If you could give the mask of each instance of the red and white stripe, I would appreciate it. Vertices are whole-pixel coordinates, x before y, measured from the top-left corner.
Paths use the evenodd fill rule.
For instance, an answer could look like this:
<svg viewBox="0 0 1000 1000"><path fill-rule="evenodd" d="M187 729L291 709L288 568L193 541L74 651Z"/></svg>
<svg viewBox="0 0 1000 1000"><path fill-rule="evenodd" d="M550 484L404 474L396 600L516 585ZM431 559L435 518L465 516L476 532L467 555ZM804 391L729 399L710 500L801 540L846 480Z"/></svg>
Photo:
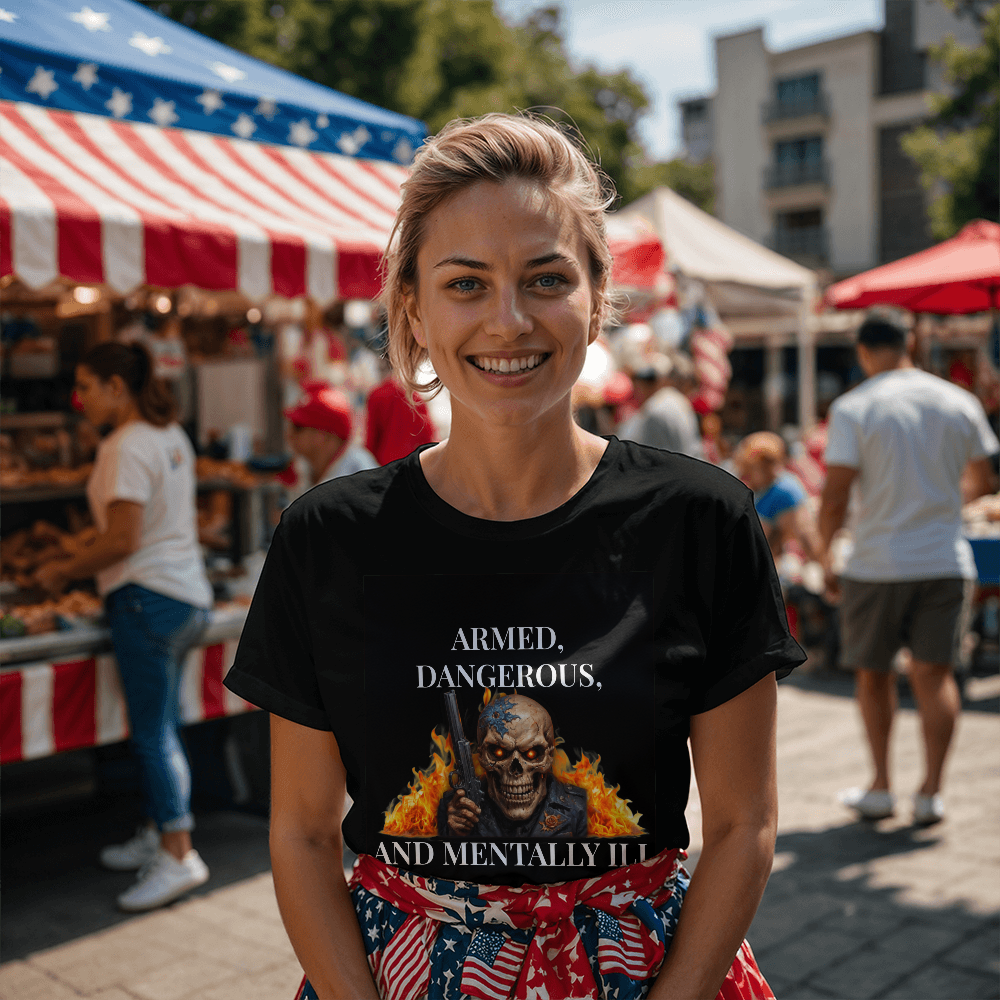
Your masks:
<svg viewBox="0 0 1000 1000"><path fill-rule="evenodd" d="M426 995L426 988L430 972L430 953L436 931L435 925L418 914L411 914L392 937L381 953L377 983L380 995L388 1000L415 1000Z"/></svg>
<svg viewBox="0 0 1000 1000"><path fill-rule="evenodd" d="M643 929L638 917L631 914L624 914L617 917L622 937L621 941L601 936L598 943L598 961L602 974L621 973L635 979L644 979L648 974L649 962L645 946Z"/></svg>
<svg viewBox="0 0 1000 1000"><path fill-rule="evenodd" d="M44 757L65 750L107 744L127 738L130 729L116 661L109 653L69 660L33 663L5 668L0 673L0 763ZM224 688L222 681L235 656L238 639L192 649L186 660L181 685L180 700L182 720L187 723L243 713L256 707Z"/></svg>
<svg viewBox="0 0 1000 1000"><path fill-rule="evenodd" d="M362 160L96 116L48 109L27 103L0 102L0 275L16 274L28 287L39 288L58 278L84 283L104 283L122 294L144 284L169 288L188 284L207 289L237 289L255 301L274 294L290 297L306 294L322 305L336 298L373 297L379 289L378 264L392 225L407 169L387 162Z"/></svg>
<svg viewBox="0 0 1000 1000"><path fill-rule="evenodd" d="M732 370L728 356L734 342L732 335L724 328L714 327L695 331L691 338L691 352L699 387L697 395L697 408L701 412L713 412L721 409L732 374Z"/></svg>
<svg viewBox="0 0 1000 1000"><path fill-rule="evenodd" d="M487 964L471 953L466 956L463 966L460 986L463 994L487 1000L508 1000L520 975L528 945L527 943L508 938L498 951L492 965Z"/></svg>

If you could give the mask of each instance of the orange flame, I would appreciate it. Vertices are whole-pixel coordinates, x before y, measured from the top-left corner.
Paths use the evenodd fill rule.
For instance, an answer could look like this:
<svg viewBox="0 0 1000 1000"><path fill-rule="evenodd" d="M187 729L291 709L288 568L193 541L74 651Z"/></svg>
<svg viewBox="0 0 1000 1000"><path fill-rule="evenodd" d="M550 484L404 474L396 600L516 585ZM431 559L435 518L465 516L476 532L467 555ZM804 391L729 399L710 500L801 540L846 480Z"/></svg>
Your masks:
<svg viewBox="0 0 1000 1000"><path fill-rule="evenodd" d="M411 837L437 837L437 809L442 796L450 788L449 775L455 768L455 757L451 737L440 727L431 732L432 749L430 764L424 770L412 769L413 779L409 784L407 792L399 795L385 812L384 834ZM585 789L588 794L588 837L615 837L639 835L645 832L639 824L642 815L631 811L628 800L618 796L619 786L609 787L601 769L599 755L592 760L584 753L576 764L571 764L564 750L556 749L552 775L559 781ZM472 754L477 776L484 780L486 773L477 754Z"/></svg>
<svg viewBox="0 0 1000 1000"><path fill-rule="evenodd" d="M609 787L601 770L599 754L592 760L582 753L579 761L572 766L565 751L557 749L554 756L553 775L559 781L585 789L588 794L588 837L614 837L640 835L646 832L639 824L641 814L632 812L629 806L630 800L618 796L619 786Z"/></svg>

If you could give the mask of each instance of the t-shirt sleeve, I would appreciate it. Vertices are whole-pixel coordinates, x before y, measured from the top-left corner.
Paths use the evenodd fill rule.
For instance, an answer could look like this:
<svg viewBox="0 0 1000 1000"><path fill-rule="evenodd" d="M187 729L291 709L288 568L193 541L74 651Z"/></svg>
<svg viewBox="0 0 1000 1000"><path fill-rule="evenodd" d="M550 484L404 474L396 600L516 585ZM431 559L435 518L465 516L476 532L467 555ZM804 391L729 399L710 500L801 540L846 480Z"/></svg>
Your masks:
<svg viewBox="0 0 1000 1000"><path fill-rule="evenodd" d="M770 550L749 494L738 518L717 549L715 596L703 672L691 688L690 714L697 714L714 708L735 697L773 671L780 680L807 657L789 632L781 591Z"/></svg>
<svg viewBox="0 0 1000 1000"><path fill-rule="evenodd" d="M312 649L312 637L299 567L302 563L294 559L286 511L274 534L241 636L234 663L224 681L225 686L247 701L283 718L313 729L330 731L332 727L321 698Z"/></svg>
<svg viewBox="0 0 1000 1000"><path fill-rule="evenodd" d="M835 402L831 408L827 434L825 461L827 466L833 465L859 469L861 462L859 442L855 425Z"/></svg>
<svg viewBox="0 0 1000 1000"><path fill-rule="evenodd" d="M972 416L975 437L970 460L974 460L995 455L1000 449L1000 442L997 437L982 406L978 400L974 400Z"/></svg>
<svg viewBox="0 0 1000 1000"><path fill-rule="evenodd" d="M135 436L131 435L122 441L118 450L115 476L108 502L116 500L124 500L146 505L151 501L154 493L154 471L150 464L147 452Z"/></svg>

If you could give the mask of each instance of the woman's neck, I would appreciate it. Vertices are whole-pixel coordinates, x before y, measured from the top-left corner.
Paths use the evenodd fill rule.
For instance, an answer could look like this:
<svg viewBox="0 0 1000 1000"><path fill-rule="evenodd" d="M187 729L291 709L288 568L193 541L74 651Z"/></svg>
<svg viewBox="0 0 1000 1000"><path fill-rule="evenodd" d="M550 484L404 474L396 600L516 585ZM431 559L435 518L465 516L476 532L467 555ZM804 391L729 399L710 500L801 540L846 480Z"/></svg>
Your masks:
<svg viewBox="0 0 1000 1000"><path fill-rule="evenodd" d="M137 405L134 400L130 400L125 404L115 413L112 416L111 424L115 430L119 429L129 423L141 420L142 417Z"/></svg>
<svg viewBox="0 0 1000 1000"><path fill-rule="evenodd" d="M448 440L420 453L423 473L434 492L452 506L468 515L488 520L513 521L539 516L561 506L580 490L593 474L607 446L606 441L583 430L570 419L548 421L547 426L487 427L454 416Z"/></svg>

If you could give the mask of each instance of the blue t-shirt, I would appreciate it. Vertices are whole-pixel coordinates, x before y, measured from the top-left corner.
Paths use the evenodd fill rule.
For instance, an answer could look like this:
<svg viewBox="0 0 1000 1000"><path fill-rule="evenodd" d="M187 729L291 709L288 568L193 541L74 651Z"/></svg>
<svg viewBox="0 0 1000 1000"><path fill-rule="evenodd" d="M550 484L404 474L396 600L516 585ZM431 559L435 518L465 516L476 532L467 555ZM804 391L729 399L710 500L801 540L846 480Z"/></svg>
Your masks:
<svg viewBox="0 0 1000 1000"><path fill-rule="evenodd" d="M791 473L787 472L781 474L769 488L763 492L754 494L754 502L759 518L765 526L770 525L777 516L800 505L807 500L806 491L798 479Z"/></svg>

